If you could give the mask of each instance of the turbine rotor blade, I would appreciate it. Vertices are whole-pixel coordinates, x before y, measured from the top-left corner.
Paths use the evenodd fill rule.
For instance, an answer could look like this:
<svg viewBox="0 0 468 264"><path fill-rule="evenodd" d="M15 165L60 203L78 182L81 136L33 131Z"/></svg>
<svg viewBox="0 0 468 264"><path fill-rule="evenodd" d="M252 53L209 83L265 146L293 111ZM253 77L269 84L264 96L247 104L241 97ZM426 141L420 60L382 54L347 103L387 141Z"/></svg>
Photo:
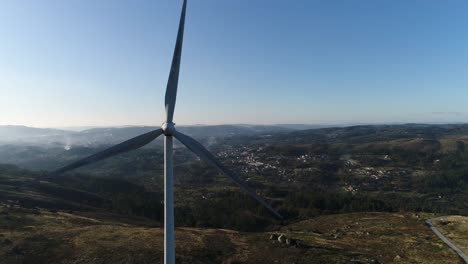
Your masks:
<svg viewBox="0 0 468 264"><path fill-rule="evenodd" d="M213 166L221 172L227 176L237 184L240 188L251 196L270 211L274 215L280 219L283 217L271 207L268 203L255 193L244 181L233 174L222 165L211 153L198 142L192 138L180 132L176 131L174 135L178 140L199 157L206 162Z"/></svg>
<svg viewBox="0 0 468 264"><path fill-rule="evenodd" d="M162 129L158 129L153 131L152 131L133 138L100 152L77 161L73 163L61 168L54 171L49 174L49 176L54 176L77 168L94 163L113 156L133 150L137 149L151 142L163 133Z"/></svg>
<svg viewBox="0 0 468 264"><path fill-rule="evenodd" d="M184 1L180 21L176 43L174 51L172 63L167 85L166 90L165 99L166 121L168 123L172 123L173 119L174 111L176 100L177 91L179 74L181 58L183 39L185 19L187 1L185 0Z"/></svg>

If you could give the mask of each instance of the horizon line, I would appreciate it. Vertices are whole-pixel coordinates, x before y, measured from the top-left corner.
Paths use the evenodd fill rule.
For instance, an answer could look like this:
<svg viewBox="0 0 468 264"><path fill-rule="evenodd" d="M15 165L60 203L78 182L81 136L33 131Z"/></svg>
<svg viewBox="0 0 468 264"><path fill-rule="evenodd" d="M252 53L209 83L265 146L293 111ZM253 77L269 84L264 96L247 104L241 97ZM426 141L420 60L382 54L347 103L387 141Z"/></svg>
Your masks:
<svg viewBox="0 0 468 264"><path fill-rule="evenodd" d="M178 125L179 127L184 126L188 127L205 126L322 126L331 127L335 126L340 127L367 125L408 125L412 124L419 125L459 125L468 124L468 121L464 122L458 121L448 121L440 122L442 121L422 122L396 122L350 122L316 123L279 123L263 124L241 123L231 123L209 124L182 124ZM160 127L157 125L140 124L136 125L93 125L71 126L35 126L19 124L0 124L0 128L2 126L38 128L39 129L60 129L64 130L71 129L82 129L105 128L116 128L139 127Z"/></svg>

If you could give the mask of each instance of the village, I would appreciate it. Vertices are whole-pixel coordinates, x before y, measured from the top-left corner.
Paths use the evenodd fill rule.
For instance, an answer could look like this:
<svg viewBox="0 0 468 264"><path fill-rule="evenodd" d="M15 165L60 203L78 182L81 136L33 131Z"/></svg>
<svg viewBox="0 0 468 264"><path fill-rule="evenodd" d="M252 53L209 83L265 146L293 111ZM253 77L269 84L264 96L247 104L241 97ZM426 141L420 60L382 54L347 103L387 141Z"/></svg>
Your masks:
<svg viewBox="0 0 468 264"><path fill-rule="evenodd" d="M248 175L247 181L256 180L263 180L270 183L287 183L288 185L301 184L308 180L307 178L313 179L318 175L329 174L324 177L336 178L336 183L337 187L354 194L363 191L396 191L401 192L410 191L413 174L413 168L403 167L393 167L391 163L391 159L387 154L383 157L375 157L371 155L362 160L373 158L385 160L389 161L387 166L372 166L353 158L348 155L337 158L332 157L326 153L320 154L282 155L272 155L261 146L239 146L237 147L225 148L217 153L218 157L224 160L229 161L230 165L243 175ZM323 164L331 164L338 169L327 171L327 167Z"/></svg>

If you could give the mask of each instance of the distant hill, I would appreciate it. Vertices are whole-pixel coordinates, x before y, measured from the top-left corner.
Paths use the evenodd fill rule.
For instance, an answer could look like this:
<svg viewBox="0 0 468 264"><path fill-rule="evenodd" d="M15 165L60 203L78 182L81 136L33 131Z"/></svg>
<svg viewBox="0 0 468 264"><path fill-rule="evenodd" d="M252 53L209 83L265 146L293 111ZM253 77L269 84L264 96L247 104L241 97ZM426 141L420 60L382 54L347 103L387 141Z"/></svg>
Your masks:
<svg viewBox="0 0 468 264"><path fill-rule="evenodd" d="M323 142L334 143L342 142L353 143L367 143L369 142L402 139L407 138L413 138L436 139L445 136L463 134L468 134L468 124L444 124L440 125L432 124L401 124L399 125L366 125L343 127L338 127L314 129L295 131L288 133L288 137L281 136L277 138L283 141L299 143Z"/></svg>
<svg viewBox="0 0 468 264"><path fill-rule="evenodd" d="M60 138L75 133L69 131L57 129L43 128L36 128L24 126L0 126L0 142L20 142L27 141L25 142L31 141L40 142L44 140L49 140L52 138Z"/></svg>
<svg viewBox="0 0 468 264"><path fill-rule="evenodd" d="M334 151L348 154L353 153L374 153L381 152L387 154L397 148L401 151L406 150L412 153L434 153L451 151L456 148L458 142L468 142L468 124L448 124L444 125L422 124L376 125L365 125L346 127L332 127L301 130L296 130L278 125L239 125L226 125L206 126L202 125L188 126L179 126L178 130L200 140L202 144L208 147L219 145L253 145L257 144L278 145L324 144L337 144ZM157 129L157 127L145 126L136 126L87 129L79 132L56 129L48 129L19 126L0 126L0 163L8 163L31 169L51 169L81 157L92 154L113 144L119 143L141 134ZM150 148L162 144L162 137L149 145ZM275 155L273 151L267 155ZM176 141L176 147L180 146Z"/></svg>
<svg viewBox="0 0 468 264"><path fill-rule="evenodd" d="M0 126L0 144L16 144L39 145L61 145L66 148L70 148L76 146L85 146L106 145L118 143L147 132L157 129L157 127L147 126L133 126L123 127L93 128L80 131L73 131L57 129L37 128L22 126ZM274 125L270 126L257 125L222 125L208 126L200 125L198 126L179 126L178 129L182 132L199 139L215 138L220 137L228 137L240 135L252 135L294 131L292 129Z"/></svg>

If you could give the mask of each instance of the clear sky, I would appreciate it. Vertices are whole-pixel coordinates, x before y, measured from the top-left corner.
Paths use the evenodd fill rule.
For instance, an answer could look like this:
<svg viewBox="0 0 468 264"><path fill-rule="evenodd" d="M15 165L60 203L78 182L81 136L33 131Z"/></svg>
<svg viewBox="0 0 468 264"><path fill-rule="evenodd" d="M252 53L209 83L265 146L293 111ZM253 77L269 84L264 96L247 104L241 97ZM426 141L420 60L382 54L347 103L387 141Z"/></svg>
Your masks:
<svg viewBox="0 0 468 264"><path fill-rule="evenodd" d="M422 122L468 122L468 0L439 1L421 0L340 0L189 0L175 121L179 124L279 123ZM67 0L0 0L0 125L17 124L43 127L131 125L160 125L164 118L164 94L176 35L182 0Z"/></svg>

